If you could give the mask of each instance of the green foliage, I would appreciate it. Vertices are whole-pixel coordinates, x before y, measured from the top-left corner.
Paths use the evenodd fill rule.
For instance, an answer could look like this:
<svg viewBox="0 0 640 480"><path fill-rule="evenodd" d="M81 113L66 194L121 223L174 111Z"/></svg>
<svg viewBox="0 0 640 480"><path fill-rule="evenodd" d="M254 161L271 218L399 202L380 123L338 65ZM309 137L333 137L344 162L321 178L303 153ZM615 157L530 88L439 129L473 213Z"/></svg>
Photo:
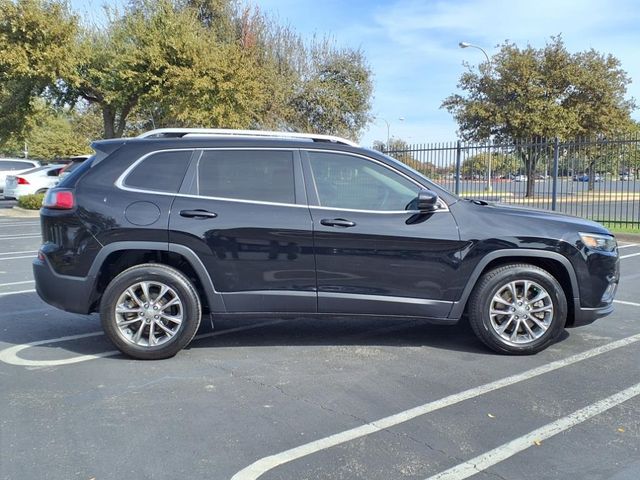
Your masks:
<svg viewBox="0 0 640 480"><path fill-rule="evenodd" d="M64 2L53 0L0 0L0 144L12 137L21 137L27 128L30 116L34 113L38 97L52 94L61 78L65 78L69 73L73 65L74 43L78 30L77 18L69 12Z"/></svg>
<svg viewBox="0 0 640 480"><path fill-rule="evenodd" d="M530 139L541 139L557 137L564 139L590 135L606 136L629 130L631 124L630 113L635 107L634 101L625 99L626 88L631 81L615 57L591 50L572 54L567 51L561 37L553 37L544 48L536 49L530 46L521 49L512 43L505 42L493 57L490 64L483 64L477 71L471 68L462 74L458 86L464 93L451 95L443 101L442 107L452 113L458 123L462 139L477 141L492 138L499 141L518 142ZM533 195L533 174L539 155L526 149L515 149L523 160L530 179L527 192L529 196Z"/></svg>
<svg viewBox="0 0 640 480"><path fill-rule="evenodd" d="M0 148L0 153L10 156L22 156L26 145L29 157L50 161L61 158L82 154L91 153L88 138L95 138L95 130L88 127L88 123L93 116L88 113L80 114L63 110L52 109L41 101L36 103L29 119L28 131L23 140L18 140L14 137Z"/></svg>
<svg viewBox="0 0 640 480"><path fill-rule="evenodd" d="M330 133L356 138L369 120L370 99L372 94L371 73L361 52L335 48L328 41L306 44L290 29L277 24L254 8L239 8L234 0L131 0L121 12L112 9L108 22L102 27L79 26L77 19L66 9L64 0L0 0L0 57L0 89L0 138L0 142L27 134L35 100L40 97L62 106L77 108L83 113L99 111L103 126L101 135L107 138L136 133L140 130L164 126L201 126L239 128L272 128Z"/></svg>
<svg viewBox="0 0 640 480"><path fill-rule="evenodd" d="M23 208L29 210L39 210L42 206L43 201L44 197L44 194L32 194L28 195L20 196L17 203L18 207Z"/></svg>
<svg viewBox="0 0 640 480"><path fill-rule="evenodd" d="M311 50L311 59L306 78L293 100L293 123L305 131L334 134L347 137L357 138L363 129L371 119L369 114L372 91L371 74L361 51L352 51L348 50L336 51L321 46Z"/></svg>
<svg viewBox="0 0 640 480"><path fill-rule="evenodd" d="M473 155L464 159L461 166L461 174L465 176L482 175L484 176L488 174L489 160L491 160L491 170L493 178L506 175L517 172L522 168L522 161L515 155L498 152L492 152L491 154L485 153L481 153Z"/></svg>

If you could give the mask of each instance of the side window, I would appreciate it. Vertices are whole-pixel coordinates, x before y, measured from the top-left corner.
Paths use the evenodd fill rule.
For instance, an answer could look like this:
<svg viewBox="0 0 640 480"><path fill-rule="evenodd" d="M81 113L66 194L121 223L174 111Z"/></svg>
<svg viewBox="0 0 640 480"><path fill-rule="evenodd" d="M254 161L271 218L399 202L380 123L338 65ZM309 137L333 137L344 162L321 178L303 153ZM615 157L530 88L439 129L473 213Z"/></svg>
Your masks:
<svg viewBox="0 0 640 480"><path fill-rule="evenodd" d="M320 206L342 209L349 209L383 211L394 211L405 210L410 202L415 199L420 188L411 181L389 169L372 161L359 157L337 153L329 153L308 151L310 162Z"/></svg>
<svg viewBox="0 0 640 480"><path fill-rule="evenodd" d="M152 154L139 163L127 177L124 181L125 186L146 190L172 193L176 193L179 189L189 164L190 159L193 151L166 151Z"/></svg>
<svg viewBox="0 0 640 480"><path fill-rule="evenodd" d="M203 196L282 203L295 203L295 189L293 159L293 153L289 151L261 150L209 150L204 152L199 162L198 175L198 182L199 194Z"/></svg>
<svg viewBox="0 0 640 480"><path fill-rule="evenodd" d="M0 161L0 170L8 171L25 170L33 168L35 165L29 162L11 161Z"/></svg>

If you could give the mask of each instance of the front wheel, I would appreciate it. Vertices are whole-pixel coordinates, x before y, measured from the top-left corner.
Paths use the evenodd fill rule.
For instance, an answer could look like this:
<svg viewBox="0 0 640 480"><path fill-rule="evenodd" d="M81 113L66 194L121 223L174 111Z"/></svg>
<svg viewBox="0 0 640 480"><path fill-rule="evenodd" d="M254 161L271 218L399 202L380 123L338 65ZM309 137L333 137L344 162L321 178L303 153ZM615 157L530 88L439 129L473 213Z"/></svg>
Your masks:
<svg viewBox="0 0 640 480"><path fill-rule="evenodd" d="M160 264L143 264L128 269L118 275L109 283L102 297L100 309L102 326L106 334L119 350L129 356L139 359L160 359L172 357L193 339L201 320L201 306L199 297L192 283L179 270Z"/></svg>
<svg viewBox="0 0 640 480"><path fill-rule="evenodd" d="M470 323L477 336L490 348L500 353L522 355L537 353L547 347L556 340L565 327L567 312L567 301L562 287L550 273L539 267L527 264L508 264L485 273L480 279L469 300L468 309Z"/></svg>

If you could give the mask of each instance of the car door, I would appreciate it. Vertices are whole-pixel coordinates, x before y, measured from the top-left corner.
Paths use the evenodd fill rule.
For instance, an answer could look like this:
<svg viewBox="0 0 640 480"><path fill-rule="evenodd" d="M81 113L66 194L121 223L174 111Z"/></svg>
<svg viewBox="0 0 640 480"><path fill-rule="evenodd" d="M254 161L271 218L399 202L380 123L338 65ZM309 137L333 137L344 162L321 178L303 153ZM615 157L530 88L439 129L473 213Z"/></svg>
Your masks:
<svg viewBox="0 0 640 480"><path fill-rule="evenodd" d="M202 149L187 174L183 188L174 201L170 218L170 242L187 246L196 252L208 271L216 290L222 297L226 312L316 312L317 302L312 230L312 224L305 193L299 154L296 149L240 148Z"/></svg>
<svg viewBox="0 0 640 480"><path fill-rule="evenodd" d="M314 248L317 268L318 312L378 314L445 318L454 301L449 283L458 264L458 252L463 246L459 239L457 226L445 203L434 213L424 214L408 209L423 187L391 166L368 157L344 152L313 150L309 149L304 154L305 177L314 227Z"/></svg>

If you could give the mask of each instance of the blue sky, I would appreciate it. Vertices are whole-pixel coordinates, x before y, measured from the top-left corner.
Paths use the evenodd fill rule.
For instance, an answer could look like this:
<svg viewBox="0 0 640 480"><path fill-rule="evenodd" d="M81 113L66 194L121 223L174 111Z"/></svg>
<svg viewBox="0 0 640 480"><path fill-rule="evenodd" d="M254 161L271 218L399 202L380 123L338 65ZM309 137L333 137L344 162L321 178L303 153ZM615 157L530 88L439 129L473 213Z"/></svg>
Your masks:
<svg viewBox="0 0 640 480"><path fill-rule="evenodd" d="M482 46L491 55L496 45L508 39L522 46L529 43L535 47L542 47L551 35L561 34L570 51L579 51L592 48L618 57L633 80L628 93L640 102L640 6L637 0L459 0L455 1L409 0L323 0L253 0L253 4L291 26L305 37L330 35L338 45L363 49L374 73L374 87L373 114L378 118L369 128L360 141L369 146L376 139L386 140L385 118L391 123L391 136L401 137L412 143L456 140L456 124L447 112L439 108L443 99L454 91L465 60L473 64L481 62L484 58L478 49L459 49L458 42L465 41ZM102 17L101 6L106 2L97 0L72 0L73 7L85 16L99 22ZM633 118L640 119L640 113L636 111Z"/></svg>

